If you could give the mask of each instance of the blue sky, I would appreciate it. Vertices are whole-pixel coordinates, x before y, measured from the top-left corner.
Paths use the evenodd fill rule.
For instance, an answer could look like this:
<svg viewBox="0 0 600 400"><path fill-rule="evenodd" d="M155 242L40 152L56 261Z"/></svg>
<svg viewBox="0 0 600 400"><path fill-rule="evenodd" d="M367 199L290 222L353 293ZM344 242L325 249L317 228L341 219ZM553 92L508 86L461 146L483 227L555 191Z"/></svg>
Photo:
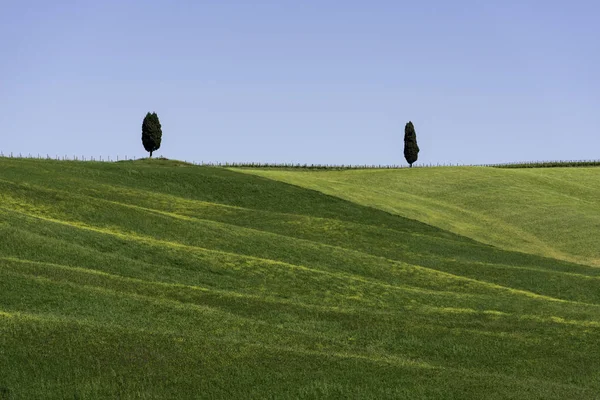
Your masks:
<svg viewBox="0 0 600 400"><path fill-rule="evenodd" d="M0 0L0 151L30 154L146 157L141 141L141 122L147 111L157 111L163 127L163 143L156 156L197 161L326 163L331 164L402 164L404 123L413 120L421 150L418 163L488 163L525 160L600 159L600 1L384 1L273 0L251 1L126 1L60 1Z"/></svg>

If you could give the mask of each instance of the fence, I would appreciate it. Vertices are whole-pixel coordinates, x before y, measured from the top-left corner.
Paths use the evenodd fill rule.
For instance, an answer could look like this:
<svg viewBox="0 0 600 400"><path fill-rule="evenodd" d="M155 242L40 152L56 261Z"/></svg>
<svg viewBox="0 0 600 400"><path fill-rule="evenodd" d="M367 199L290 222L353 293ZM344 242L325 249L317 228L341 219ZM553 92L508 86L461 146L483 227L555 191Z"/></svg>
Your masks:
<svg viewBox="0 0 600 400"><path fill-rule="evenodd" d="M2 152L0 152L0 158L30 159L38 159L64 161L82 161L109 162L131 160L135 160L132 158L128 158L128 156L121 157L117 156L116 159L109 156L103 158L102 156L97 157L91 156L86 157L85 155L79 156L75 155L71 156L65 155L57 155L51 156L47 154L45 156L38 153L37 155L32 155L31 153L24 155L21 153L13 154L13 152L5 154Z"/></svg>
<svg viewBox="0 0 600 400"><path fill-rule="evenodd" d="M178 160L172 160L192 165L213 167L250 168L285 168L318 170L319 169L337 170L354 169L400 169L409 168L409 165L387 164L361 164L357 165L345 164L270 163L246 162L213 162ZM551 161L533 161L487 164L434 163L415 163L412 167L419 168L444 167L484 167L507 168L537 168L560 167L575 167L600 166L600 160L553 160ZM118 155L114 157L108 156L79 156L57 155L51 156L47 154L45 156L40 154L34 155L30 153L26 155L9 153L5 154L0 151L0 158L31 159L84 162L108 162L133 161L138 159ZM168 160L159 156L158 160Z"/></svg>
<svg viewBox="0 0 600 400"><path fill-rule="evenodd" d="M563 167L583 167L600 166L600 160L554 160L550 161L538 161L516 162L507 163L499 164L495 164L483 165L486 166L500 168L540 168Z"/></svg>

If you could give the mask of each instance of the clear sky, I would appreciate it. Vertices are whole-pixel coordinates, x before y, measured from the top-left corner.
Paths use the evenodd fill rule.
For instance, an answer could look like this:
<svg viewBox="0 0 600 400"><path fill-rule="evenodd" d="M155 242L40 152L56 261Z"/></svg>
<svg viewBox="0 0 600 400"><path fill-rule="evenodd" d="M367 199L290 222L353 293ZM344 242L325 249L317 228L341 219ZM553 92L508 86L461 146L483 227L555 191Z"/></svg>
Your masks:
<svg viewBox="0 0 600 400"><path fill-rule="evenodd" d="M600 159L600 2L596 0L547 1L349 0L201 0L191 1L93 0L0 0L0 151L30 154L146 157L141 141L141 123L147 111L157 111L163 127L163 142L155 156L198 161L326 163L331 164L403 164L404 123L413 120L421 150L418 163L488 163L527 160Z"/></svg>

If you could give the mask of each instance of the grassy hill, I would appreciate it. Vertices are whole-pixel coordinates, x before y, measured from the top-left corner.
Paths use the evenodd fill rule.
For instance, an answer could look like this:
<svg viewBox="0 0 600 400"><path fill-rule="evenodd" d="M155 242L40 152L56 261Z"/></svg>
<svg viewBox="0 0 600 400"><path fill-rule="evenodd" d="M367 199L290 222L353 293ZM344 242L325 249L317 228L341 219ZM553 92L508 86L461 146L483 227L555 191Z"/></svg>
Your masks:
<svg viewBox="0 0 600 400"><path fill-rule="evenodd" d="M600 269L577 263L504 250L440 228L354 202L247 173L159 160L115 163L93 163L0 159L0 398L20 399L111 398L282 398L539 399L596 399L600 386ZM439 174L438 170L412 170L425 176ZM366 188L355 185L356 196Z"/></svg>
<svg viewBox="0 0 600 400"><path fill-rule="evenodd" d="M505 249L526 252L600 267L600 169L596 167L582 168L546 168L504 169L468 167L414 169L407 170L375 170L313 171L256 169L243 171L316 190L358 203L410 218Z"/></svg>

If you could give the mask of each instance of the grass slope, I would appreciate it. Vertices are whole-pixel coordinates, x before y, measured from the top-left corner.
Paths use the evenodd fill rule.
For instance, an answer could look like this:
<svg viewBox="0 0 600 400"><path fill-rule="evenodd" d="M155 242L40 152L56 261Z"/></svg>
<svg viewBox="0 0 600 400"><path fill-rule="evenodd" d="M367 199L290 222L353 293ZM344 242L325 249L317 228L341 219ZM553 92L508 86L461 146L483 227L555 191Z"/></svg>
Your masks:
<svg viewBox="0 0 600 400"><path fill-rule="evenodd" d="M281 182L218 168L205 168L159 160L110 164L0 159L0 398L20 399L109 398L284 398L539 399L595 399L600 388L600 270L587 266L498 249L422 223Z"/></svg>
<svg viewBox="0 0 600 400"><path fill-rule="evenodd" d="M495 169L482 167L459 167L454 168L441 168L390 170L322 171L316 172L256 169L243 171L316 190L364 205L378 208L396 214L415 219L476 240L510 250L521 251L600 267L600 168Z"/></svg>

